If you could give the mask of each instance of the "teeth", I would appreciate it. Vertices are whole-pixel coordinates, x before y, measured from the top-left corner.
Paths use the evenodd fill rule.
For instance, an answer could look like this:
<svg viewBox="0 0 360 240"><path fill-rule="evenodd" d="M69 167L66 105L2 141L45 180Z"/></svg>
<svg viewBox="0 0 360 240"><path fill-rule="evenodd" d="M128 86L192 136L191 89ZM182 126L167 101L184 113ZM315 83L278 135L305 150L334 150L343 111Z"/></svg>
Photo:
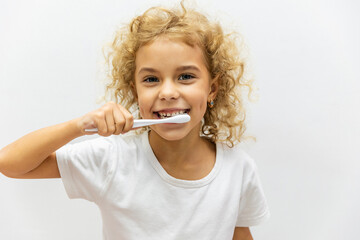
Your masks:
<svg viewBox="0 0 360 240"><path fill-rule="evenodd" d="M177 112L171 113L166 113L158 112L158 114L159 114L161 118L170 117L180 114L184 114L186 112L182 110Z"/></svg>

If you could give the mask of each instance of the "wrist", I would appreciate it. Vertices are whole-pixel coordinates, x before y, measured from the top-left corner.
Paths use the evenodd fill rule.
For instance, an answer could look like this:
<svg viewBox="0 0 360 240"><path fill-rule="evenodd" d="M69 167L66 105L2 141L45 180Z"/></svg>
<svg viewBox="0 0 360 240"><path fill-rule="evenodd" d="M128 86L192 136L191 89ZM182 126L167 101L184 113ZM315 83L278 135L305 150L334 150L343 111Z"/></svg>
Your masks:
<svg viewBox="0 0 360 240"><path fill-rule="evenodd" d="M67 122L67 127L68 127L70 131L71 129L72 134L75 138L80 137L84 135L85 135L85 134L81 126L80 122L80 118L76 118L74 119L73 119Z"/></svg>

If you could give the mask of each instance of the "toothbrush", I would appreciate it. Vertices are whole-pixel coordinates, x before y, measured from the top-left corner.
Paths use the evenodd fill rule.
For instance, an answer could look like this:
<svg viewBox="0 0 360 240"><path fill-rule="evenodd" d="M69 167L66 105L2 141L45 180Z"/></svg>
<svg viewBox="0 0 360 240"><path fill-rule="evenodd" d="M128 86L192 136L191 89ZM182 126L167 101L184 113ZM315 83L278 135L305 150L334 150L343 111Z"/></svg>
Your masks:
<svg viewBox="0 0 360 240"><path fill-rule="evenodd" d="M176 115L168 118L158 119L138 119L134 120L134 122L132 128L136 128L146 126L157 124L166 123L184 123L189 122L191 118L190 117L188 114L179 114L181 115ZM85 132L97 132L98 130L97 128L94 128L90 129L85 129Z"/></svg>

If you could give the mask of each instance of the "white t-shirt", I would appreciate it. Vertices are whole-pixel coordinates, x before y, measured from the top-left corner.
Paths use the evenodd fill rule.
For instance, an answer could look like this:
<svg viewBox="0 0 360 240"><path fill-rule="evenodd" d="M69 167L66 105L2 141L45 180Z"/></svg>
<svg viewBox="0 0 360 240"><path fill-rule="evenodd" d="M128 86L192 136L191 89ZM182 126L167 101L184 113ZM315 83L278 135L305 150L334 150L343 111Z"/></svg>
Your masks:
<svg viewBox="0 0 360 240"><path fill-rule="evenodd" d="M155 157L148 140L148 132L139 135L131 134L98 138L64 146L56 152L58 164L62 180L69 198L81 198L94 202L100 209L103 222L103 238L107 240L124 239L128 240L137 239L145 240L149 239L160 240L221 240L232 239L235 226L252 226L264 221L270 216L255 164L253 160L237 146L230 148L220 143L216 143L216 162L211 172L205 177L199 180L185 180L177 179L168 174Z"/></svg>

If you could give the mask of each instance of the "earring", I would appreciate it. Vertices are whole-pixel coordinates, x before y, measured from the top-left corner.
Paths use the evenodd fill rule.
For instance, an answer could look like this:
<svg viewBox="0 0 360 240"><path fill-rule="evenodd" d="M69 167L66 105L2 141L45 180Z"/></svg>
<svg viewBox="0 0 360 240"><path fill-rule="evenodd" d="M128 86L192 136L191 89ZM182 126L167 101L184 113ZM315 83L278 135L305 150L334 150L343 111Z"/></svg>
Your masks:
<svg viewBox="0 0 360 240"><path fill-rule="evenodd" d="M215 107L214 106L214 101L211 99L208 103L208 107L211 108Z"/></svg>

